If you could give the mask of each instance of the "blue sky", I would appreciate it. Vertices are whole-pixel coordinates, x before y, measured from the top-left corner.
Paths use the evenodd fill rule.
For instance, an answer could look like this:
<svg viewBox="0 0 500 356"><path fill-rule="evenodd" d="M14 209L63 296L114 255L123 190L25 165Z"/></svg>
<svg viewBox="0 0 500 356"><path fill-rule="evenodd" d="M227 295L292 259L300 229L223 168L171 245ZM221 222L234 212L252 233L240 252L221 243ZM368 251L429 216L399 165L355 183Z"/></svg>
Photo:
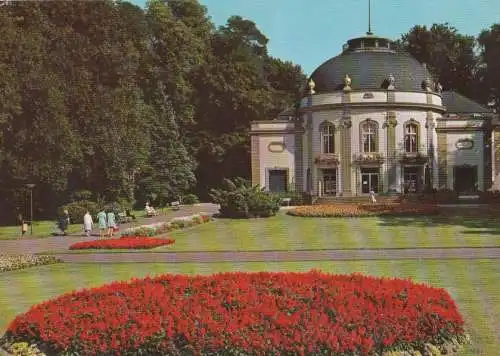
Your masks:
<svg viewBox="0 0 500 356"><path fill-rule="evenodd" d="M348 39L362 35L368 30L368 0L199 0L207 7L209 16L216 25L223 25L230 15L239 15L255 22L259 28L269 39L268 47L270 55L299 64L308 75L324 61L339 54L344 43ZM458 29L460 33L477 36L484 29L488 28L495 22L500 22L500 0L372 0L372 30L376 35L396 39L416 24L429 26L435 23L447 22ZM137 5L144 6L146 0L129 0Z"/></svg>

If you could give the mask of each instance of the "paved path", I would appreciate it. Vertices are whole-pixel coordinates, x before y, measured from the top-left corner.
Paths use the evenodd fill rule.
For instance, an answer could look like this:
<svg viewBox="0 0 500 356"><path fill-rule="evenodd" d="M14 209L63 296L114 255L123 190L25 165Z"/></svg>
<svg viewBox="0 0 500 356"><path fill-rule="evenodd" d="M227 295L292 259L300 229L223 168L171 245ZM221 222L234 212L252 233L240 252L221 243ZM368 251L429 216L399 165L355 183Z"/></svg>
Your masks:
<svg viewBox="0 0 500 356"><path fill-rule="evenodd" d="M45 251L57 251L66 252L71 244L90 239L79 233L66 235L32 239L28 238L23 238L8 240L0 240L0 254L22 254L39 253ZM124 230L133 226L151 224L163 221L168 221L175 217L186 216L202 212L212 214L218 212L218 208L213 204L199 204L191 206L184 206L176 211L169 211L164 215L148 218L138 218L133 224L129 223L120 225L120 230ZM97 229L93 231L93 235L99 236L99 232Z"/></svg>
<svg viewBox="0 0 500 356"><path fill-rule="evenodd" d="M207 263L214 262L274 262L297 261L360 260L396 260L417 259L421 260L434 259L500 259L500 247L480 248L422 248L400 249L356 249L334 250L305 250L283 251L246 251L200 252L134 252L87 254L63 253L54 255L68 263L118 263L135 262L139 263L156 262L174 263L191 262Z"/></svg>

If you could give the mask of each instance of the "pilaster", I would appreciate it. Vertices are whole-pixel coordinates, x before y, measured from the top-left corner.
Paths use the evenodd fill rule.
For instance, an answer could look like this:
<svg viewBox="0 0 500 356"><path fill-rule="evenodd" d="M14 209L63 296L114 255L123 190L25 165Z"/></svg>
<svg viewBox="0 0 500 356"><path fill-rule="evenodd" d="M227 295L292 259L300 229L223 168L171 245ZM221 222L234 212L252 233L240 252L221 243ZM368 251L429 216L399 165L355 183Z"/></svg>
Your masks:
<svg viewBox="0 0 500 356"><path fill-rule="evenodd" d="M302 192L304 185L303 173L304 169L303 162L303 139L302 120L296 122L295 143L295 150L294 154L295 166L295 187L294 187L297 192Z"/></svg>
<svg viewBox="0 0 500 356"><path fill-rule="evenodd" d="M437 134L438 164L438 175L439 189L448 189L447 183L448 179L447 154L447 138L445 132L438 132Z"/></svg>
<svg viewBox="0 0 500 356"><path fill-rule="evenodd" d="M393 111L388 111L386 117L386 121L383 126L387 131L387 158L386 162L387 168L387 174L384 175L384 186L387 187L387 192L393 189L397 189L398 184L397 179L397 168L396 145L396 128L397 124L396 113Z"/></svg>
<svg viewBox="0 0 500 356"><path fill-rule="evenodd" d="M251 135L251 163L252 185L263 185L260 181L260 135Z"/></svg>

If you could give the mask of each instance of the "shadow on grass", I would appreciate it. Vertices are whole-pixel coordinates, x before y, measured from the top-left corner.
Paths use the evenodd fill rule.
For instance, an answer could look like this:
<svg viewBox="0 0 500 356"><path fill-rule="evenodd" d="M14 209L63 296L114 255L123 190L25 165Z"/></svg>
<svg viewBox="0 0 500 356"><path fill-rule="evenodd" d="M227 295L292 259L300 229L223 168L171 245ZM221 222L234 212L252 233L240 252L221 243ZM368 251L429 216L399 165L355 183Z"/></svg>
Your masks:
<svg viewBox="0 0 500 356"><path fill-rule="evenodd" d="M471 230L465 230L461 233L468 234L483 234L500 235L500 220L498 219L500 211L486 208L481 208L467 209L463 208L459 209L450 209L446 208L441 210L441 214L433 216L407 216L403 217L391 216L379 216L381 226L416 226L427 227L450 226L456 226L463 227Z"/></svg>

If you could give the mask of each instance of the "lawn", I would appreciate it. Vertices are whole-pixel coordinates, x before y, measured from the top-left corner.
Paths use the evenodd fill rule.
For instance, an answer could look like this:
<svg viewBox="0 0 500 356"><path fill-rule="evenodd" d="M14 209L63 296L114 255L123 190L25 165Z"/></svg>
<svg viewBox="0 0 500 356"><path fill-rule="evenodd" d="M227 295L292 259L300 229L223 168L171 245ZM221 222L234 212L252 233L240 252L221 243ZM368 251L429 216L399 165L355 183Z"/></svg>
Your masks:
<svg viewBox="0 0 500 356"><path fill-rule="evenodd" d="M41 238L51 236L53 232L58 231L55 221L48 220L46 221L35 221L33 225L33 236L30 235L30 230L28 227L28 231L25 235L25 237L30 238ZM21 226L0 226L0 240L13 239L21 237ZM69 226L67 233L72 233L77 232L82 230L82 224L73 224Z"/></svg>
<svg viewBox="0 0 500 356"><path fill-rule="evenodd" d="M169 236L176 240L176 245L156 248L151 252L166 251L172 252L181 251L217 251L296 250L342 249L359 248L395 248L430 247L472 247L499 246L500 222L490 219L459 217L382 218L378 217L356 218L310 218L294 217L281 213L274 217L266 219L237 220L229 219L219 219L215 222L196 226L188 229L172 231Z"/></svg>
<svg viewBox="0 0 500 356"><path fill-rule="evenodd" d="M419 282L426 282L438 287L446 288L456 301L466 321L473 340L473 345L469 346L463 355L471 356L482 355L496 355L500 346L500 287L497 282L500 278L500 266L497 260L477 260L427 261L423 263L416 261L363 261L335 262L238 263L196 264L112 264L108 265L78 264L63 264L44 266L32 269L8 272L0 274L0 329L3 331L16 314L26 311L32 305L75 289L97 286L108 282L164 273L207 274L228 271L307 271L313 268L320 269L326 272L341 273L361 272L379 276L410 277Z"/></svg>

